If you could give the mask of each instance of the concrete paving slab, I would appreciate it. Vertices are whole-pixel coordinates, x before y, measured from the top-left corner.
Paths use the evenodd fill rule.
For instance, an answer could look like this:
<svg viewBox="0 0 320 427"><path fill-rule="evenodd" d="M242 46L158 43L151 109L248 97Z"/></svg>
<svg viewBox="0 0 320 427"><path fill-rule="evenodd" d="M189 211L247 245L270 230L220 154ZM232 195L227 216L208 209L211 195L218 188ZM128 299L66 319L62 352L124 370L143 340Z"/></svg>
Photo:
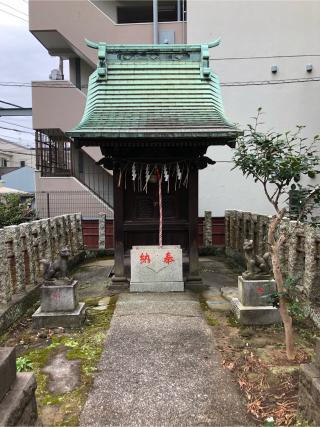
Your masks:
<svg viewBox="0 0 320 427"><path fill-rule="evenodd" d="M196 426L246 426L250 424L247 418L244 405L228 371L222 368L220 354L215 347L212 332L203 317L197 299L189 294L125 294L120 296L108 334L105 347L94 383L80 418L80 426Z"/></svg>
<svg viewBox="0 0 320 427"><path fill-rule="evenodd" d="M49 391L54 394L60 394L69 392L73 390L80 385L80 360L67 360L65 353L59 353L53 357L42 371L49 376Z"/></svg>
<svg viewBox="0 0 320 427"><path fill-rule="evenodd" d="M211 300L207 301L207 304L209 308L213 311L226 312L231 311L232 308L231 303L223 299L221 300Z"/></svg>

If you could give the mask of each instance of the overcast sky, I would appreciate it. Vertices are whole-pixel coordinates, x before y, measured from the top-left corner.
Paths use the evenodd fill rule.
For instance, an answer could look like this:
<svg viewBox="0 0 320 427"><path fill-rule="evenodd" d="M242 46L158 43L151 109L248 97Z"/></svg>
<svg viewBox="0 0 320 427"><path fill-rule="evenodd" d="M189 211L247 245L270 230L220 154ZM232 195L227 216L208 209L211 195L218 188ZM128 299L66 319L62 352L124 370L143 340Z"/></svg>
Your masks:
<svg viewBox="0 0 320 427"><path fill-rule="evenodd" d="M0 100L26 107L32 107L31 96L31 88L11 87L2 85L8 82L26 82L30 83L33 80L47 80L51 70L58 67L58 58L50 57L46 50L28 30L28 5L27 0L0 0ZM0 119L0 136L13 141L27 145L34 145L34 136L31 134L6 130L2 127L8 127L18 129L27 132L32 132L32 117L6 117L2 116ZM16 126L16 124L28 127L29 129ZM3 103L0 107L6 107Z"/></svg>

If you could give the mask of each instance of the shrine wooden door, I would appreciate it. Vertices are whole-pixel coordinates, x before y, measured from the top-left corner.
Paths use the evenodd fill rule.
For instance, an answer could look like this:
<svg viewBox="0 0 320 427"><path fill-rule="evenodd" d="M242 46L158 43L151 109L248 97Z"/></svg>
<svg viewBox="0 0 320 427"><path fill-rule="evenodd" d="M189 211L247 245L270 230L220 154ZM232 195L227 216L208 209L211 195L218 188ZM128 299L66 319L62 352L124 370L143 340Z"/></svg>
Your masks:
<svg viewBox="0 0 320 427"><path fill-rule="evenodd" d="M134 245L155 245L159 244L159 191L158 182L149 182L147 190L135 188L132 181L127 183L123 193L124 197L124 248L127 253ZM180 188L173 182L171 186L164 182L162 185L163 211L163 244L178 244L186 251L188 248L188 190L180 184Z"/></svg>

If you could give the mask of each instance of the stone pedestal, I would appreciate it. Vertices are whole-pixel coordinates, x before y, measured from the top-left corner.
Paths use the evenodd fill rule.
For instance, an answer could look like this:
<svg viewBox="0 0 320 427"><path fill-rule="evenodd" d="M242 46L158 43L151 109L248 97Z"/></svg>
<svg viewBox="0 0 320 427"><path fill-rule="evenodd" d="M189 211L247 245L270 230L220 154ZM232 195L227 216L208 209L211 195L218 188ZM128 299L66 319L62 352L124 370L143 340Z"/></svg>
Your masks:
<svg viewBox="0 0 320 427"><path fill-rule="evenodd" d="M38 420L36 400L35 397L36 381L33 373L16 373L16 358L14 348L0 348L0 418L1 426L19 426L23 425L30 426L36 425Z"/></svg>
<svg viewBox="0 0 320 427"><path fill-rule="evenodd" d="M168 245L163 247L155 246L134 246L131 251L130 255L131 259L131 271L130 292L168 292L173 291L184 292L184 287L182 265L182 250L180 246Z"/></svg>
<svg viewBox="0 0 320 427"><path fill-rule="evenodd" d="M79 303L77 289L78 285L78 281L74 281L70 284L55 284L43 285L41 288L41 304L37 311L32 315L32 325L34 329L59 327L60 326L67 328L76 328L81 326L85 318L85 303Z"/></svg>
<svg viewBox="0 0 320 427"><path fill-rule="evenodd" d="M281 321L279 310L270 305L270 294L276 290L276 284L274 280L245 280L242 276L238 276L238 285L239 299L234 297L231 301L232 309L240 323L246 325L261 325L277 323Z"/></svg>
<svg viewBox="0 0 320 427"><path fill-rule="evenodd" d="M311 425L320 426L320 354L320 338L316 338L316 355L313 363L300 365L300 377L298 399L298 407L302 417L308 421Z"/></svg>

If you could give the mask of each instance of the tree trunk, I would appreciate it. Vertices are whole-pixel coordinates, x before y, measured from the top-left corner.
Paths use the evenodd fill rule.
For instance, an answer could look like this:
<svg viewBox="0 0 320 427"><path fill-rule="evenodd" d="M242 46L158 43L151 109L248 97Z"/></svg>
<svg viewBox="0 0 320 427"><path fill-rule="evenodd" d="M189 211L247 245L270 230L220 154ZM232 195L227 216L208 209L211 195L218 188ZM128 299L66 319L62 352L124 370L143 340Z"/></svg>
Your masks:
<svg viewBox="0 0 320 427"><path fill-rule="evenodd" d="M292 319L288 311L287 302L283 296L284 288L284 281L281 269L280 254L280 250L286 239L285 235L281 233L276 240L276 233L278 225L281 223L285 211L283 210L274 216L270 224L268 234L268 241L271 251L272 268L279 296L279 311L284 326L285 334L286 353L288 360L293 360L295 357Z"/></svg>
<svg viewBox="0 0 320 427"><path fill-rule="evenodd" d="M292 319L288 311L287 303L282 295L284 290L283 281L283 275L281 269L279 254L279 248L272 247L272 262L274 278L276 282L277 288L278 293L280 294L279 299L279 310L280 314L284 327L285 332L285 336L286 352L288 360L292 360L295 358L294 343L293 334Z"/></svg>

